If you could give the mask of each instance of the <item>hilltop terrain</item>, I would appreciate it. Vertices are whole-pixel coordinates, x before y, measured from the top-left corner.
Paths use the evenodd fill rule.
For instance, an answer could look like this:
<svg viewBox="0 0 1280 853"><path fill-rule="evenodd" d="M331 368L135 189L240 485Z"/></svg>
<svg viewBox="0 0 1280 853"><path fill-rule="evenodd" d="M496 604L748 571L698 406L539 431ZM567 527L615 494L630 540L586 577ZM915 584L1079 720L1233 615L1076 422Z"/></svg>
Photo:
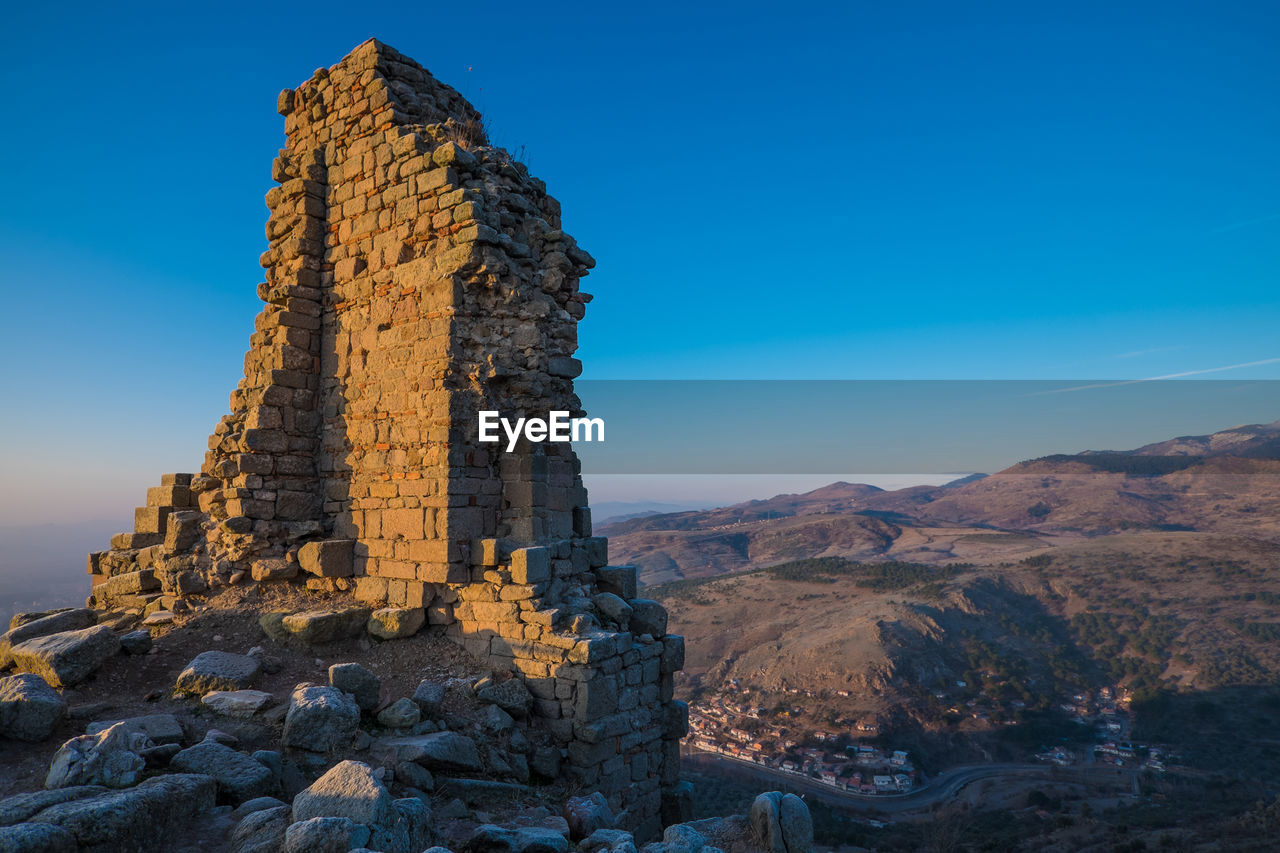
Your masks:
<svg viewBox="0 0 1280 853"><path fill-rule="evenodd" d="M1112 765L1165 811L1140 817L1166 830L1184 825L1177 803L1202 809L1195 829L1233 827L1253 802L1275 797L1280 755L1269 724L1280 701L1280 465L1276 458L1278 423L1162 442L1126 452L1098 451L1026 461L990 476L893 492L848 483L715 510L640 518L608 527L614 558L638 563L649 595L663 602L690 650L678 689L687 699L702 748L770 768L790 760L796 772L844 789L854 777L844 755L859 744L908 753L915 786L951 768L1048 761L1073 774ZM1114 794L1092 784L1058 789L1064 814L1115 807ZM864 839L893 848L892 834L866 836L866 824L849 823L848 803L832 812L829 838ZM972 802L976 805L1024 804L1029 783L1008 780ZM699 772L723 779L724 767L700 757ZM1058 849L1083 849L1076 836ZM864 815L885 807L862 804Z"/></svg>
<svg viewBox="0 0 1280 853"><path fill-rule="evenodd" d="M928 563L959 561L985 563L1019 560L1066 542L1129 531L1191 531L1222 534L1272 542L1280 540L1280 421L1271 424L1235 427L1212 435L1177 438L1128 451L1091 451L1025 461L989 476L971 476L940 487L920 486L890 492L862 484L837 483L802 495L783 495L710 510L653 515L602 526L599 532L610 538L613 559L637 564L646 583L710 576L798 559L834 556L867 560L899 559Z"/></svg>

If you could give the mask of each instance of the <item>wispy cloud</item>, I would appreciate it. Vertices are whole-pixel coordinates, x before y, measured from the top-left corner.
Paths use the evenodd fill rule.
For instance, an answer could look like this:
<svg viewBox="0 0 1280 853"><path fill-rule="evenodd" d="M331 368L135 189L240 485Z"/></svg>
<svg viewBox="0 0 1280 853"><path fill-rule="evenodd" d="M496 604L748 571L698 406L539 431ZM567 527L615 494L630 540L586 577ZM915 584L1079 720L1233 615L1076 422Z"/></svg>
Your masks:
<svg viewBox="0 0 1280 853"><path fill-rule="evenodd" d="M1280 356L1246 363L1210 368L1192 370L1158 376L1129 380L1088 384L1079 386L1035 392L1030 396L1036 396L1106 388L1119 387L1150 382L1175 379L1280 363Z"/></svg>
<svg viewBox="0 0 1280 853"><path fill-rule="evenodd" d="M1116 358L1125 359L1134 358L1154 354L1177 351L1185 349L1186 345L1176 345L1172 346L1157 347L1122 353L1115 356Z"/></svg>
<svg viewBox="0 0 1280 853"><path fill-rule="evenodd" d="M1252 219L1227 224L1210 229L1207 233L1214 234L1218 234L1225 233L1249 227L1255 225L1280 220L1280 212Z"/></svg>

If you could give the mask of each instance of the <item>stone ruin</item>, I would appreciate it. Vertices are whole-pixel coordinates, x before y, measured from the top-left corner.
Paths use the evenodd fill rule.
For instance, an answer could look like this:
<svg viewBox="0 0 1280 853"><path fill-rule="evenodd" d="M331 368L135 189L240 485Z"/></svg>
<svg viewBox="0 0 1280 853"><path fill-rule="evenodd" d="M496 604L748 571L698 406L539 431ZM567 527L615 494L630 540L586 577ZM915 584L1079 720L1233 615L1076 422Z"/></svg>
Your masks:
<svg viewBox="0 0 1280 853"><path fill-rule="evenodd" d="M679 783L679 740L687 732L687 707L673 699L673 674L683 666L683 638L666 633L666 612L637 596L635 568L607 566L607 540L594 536L579 464L569 443L523 443L513 452L478 441L478 411L545 418L552 409L582 415L572 382L579 373L576 327L591 297L578 286L595 261L561 230L559 204L523 165L488 143L479 113L458 93L396 50L370 39L339 63L278 96L288 141L274 162L260 296L266 304L256 319L242 378L211 438L199 475L166 474L135 513L135 527L89 557L93 605L159 608L236 583L304 582L311 589L350 593L367 607L413 611L495 669L516 674L536 698L533 723L560 747L562 776L605 795L642 837L687 816L688 787Z"/></svg>

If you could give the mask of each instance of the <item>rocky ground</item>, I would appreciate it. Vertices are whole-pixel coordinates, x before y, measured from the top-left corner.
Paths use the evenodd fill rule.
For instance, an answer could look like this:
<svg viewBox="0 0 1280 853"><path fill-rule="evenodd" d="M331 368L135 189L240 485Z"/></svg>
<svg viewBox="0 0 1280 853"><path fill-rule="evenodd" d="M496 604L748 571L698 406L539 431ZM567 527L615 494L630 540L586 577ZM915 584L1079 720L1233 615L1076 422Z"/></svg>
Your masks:
<svg viewBox="0 0 1280 853"><path fill-rule="evenodd" d="M419 630L412 613L371 612L343 596L308 592L284 585L233 587L193 605L175 601L151 612L78 609L16 615L0 641L0 666L13 669L0 686L0 851L235 851L239 853L370 850L391 853L500 850L506 853L565 853L569 850L679 851L800 853L813 847L808 808L796 797L762 794L749 815L670 826L663 840L637 839L619 828L601 794L572 788L559 774L560 754L528 720L532 698L521 682L488 672L440 633Z"/></svg>

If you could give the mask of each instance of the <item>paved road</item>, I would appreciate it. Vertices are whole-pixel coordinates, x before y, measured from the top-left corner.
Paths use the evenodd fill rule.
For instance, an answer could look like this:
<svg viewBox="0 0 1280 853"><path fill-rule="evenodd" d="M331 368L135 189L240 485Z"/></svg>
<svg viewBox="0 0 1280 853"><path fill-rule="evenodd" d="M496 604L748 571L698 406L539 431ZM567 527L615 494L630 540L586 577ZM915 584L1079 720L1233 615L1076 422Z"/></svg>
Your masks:
<svg viewBox="0 0 1280 853"><path fill-rule="evenodd" d="M685 761L713 768L718 766L772 783L779 782L829 804L889 814L924 810L955 798L964 787L974 782L987 779L1010 780L1041 779L1049 781L1101 782L1122 780L1127 783L1132 773L1107 767L1077 768L1064 768L1043 764L988 764L956 767L939 774L923 786L907 794L885 795L854 794L834 788L811 778L767 768L750 762L710 753L696 752L685 755Z"/></svg>

